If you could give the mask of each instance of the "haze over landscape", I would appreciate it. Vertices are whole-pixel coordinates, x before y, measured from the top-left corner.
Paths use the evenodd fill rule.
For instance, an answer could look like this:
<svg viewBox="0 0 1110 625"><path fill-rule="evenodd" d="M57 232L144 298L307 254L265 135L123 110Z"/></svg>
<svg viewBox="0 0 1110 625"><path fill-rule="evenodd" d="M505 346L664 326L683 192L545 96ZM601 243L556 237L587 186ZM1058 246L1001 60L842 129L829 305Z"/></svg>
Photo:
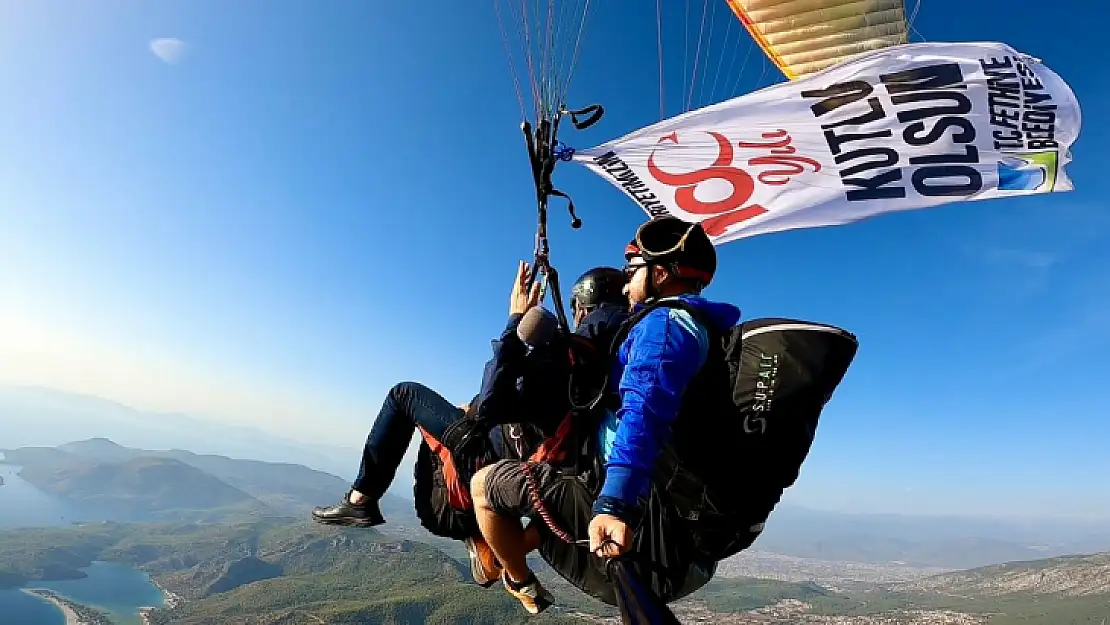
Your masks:
<svg viewBox="0 0 1110 625"><path fill-rule="evenodd" d="M308 3L304 2L68 3L48 1L0 3L0 379L0 624L59 625L66 609L85 625L524 622L520 607L499 588L474 587L461 543L432 536L412 512L415 439L382 506L388 524L371 530L325 528L308 522L311 507L335 502L351 485L369 427L393 383L417 379L461 405L476 394L492 340L503 330L515 263L532 256L536 201L497 20L488 2ZM752 549L723 561L714 582L674 608L683 622L748 623L1103 625L1110 614L1110 386L1110 213L1098 149L1110 139L1102 104L1110 97L1110 73L1097 62L1100 2L1075 0L1048 17L1016 5L930 0L913 12L920 41L1002 41L1041 59L1071 85L1084 107L1083 129L1068 168L1075 192L950 205L847 225L759 236L718 246L720 269L705 296L738 305L745 319L778 315L836 324L859 336L860 353L822 416L813 451ZM577 148L594 146L659 120L656 12L594 2L571 94L573 107L601 101L608 111L599 125L562 136ZM697 34L702 2L665 2L669 116L785 80L734 23L723 1L706 16L709 68L734 67L733 82L686 93L679 81L694 59L682 50L684 32ZM572 231L560 206L550 217L553 259L566 285L589 266L622 264L621 250L646 214L620 191L574 164L559 165L558 186L572 194L584 226ZM586 598L537 560L535 565L560 604L531 623L619 622L615 610Z"/></svg>

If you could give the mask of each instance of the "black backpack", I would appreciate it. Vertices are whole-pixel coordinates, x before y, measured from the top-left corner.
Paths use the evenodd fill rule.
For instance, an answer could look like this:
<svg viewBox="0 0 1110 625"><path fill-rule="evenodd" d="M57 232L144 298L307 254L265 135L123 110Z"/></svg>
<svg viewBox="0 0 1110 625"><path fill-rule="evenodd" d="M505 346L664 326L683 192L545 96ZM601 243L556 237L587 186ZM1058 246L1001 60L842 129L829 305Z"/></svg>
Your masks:
<svg viewBox="0 0 1110 625"><path fill-rule="evenodd" d="M856 336L833 325L783 318L755 318L721 332L692 305L679 299L660 300L631 316L612 344L614 357L632 327L654 308L667 307L688 311L710 334L710 348L706 363L687 388L678 417L673 421L670 441L664 448L655 469L654 485L695 538L696 548L711 559L721 560L747 548L758 536L785 489L793 485L813 442L821 412L844 377L858 350Z"/></svg>

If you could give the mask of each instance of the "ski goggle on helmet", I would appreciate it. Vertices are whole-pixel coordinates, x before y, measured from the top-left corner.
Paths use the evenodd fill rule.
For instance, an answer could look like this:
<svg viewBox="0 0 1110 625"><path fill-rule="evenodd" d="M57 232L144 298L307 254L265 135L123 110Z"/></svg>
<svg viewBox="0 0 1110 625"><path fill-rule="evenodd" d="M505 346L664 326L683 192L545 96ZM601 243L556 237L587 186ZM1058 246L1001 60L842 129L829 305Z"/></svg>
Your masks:
<svg viewBox="0 0 1110 625"><path fill-rule="evenodd" d="M700 223L690 223L670 216L650 220L641 225L625 250L626 264L624 268L626 276L629 280L636 270L644 266L663 265L675 276L696 282L702 289L711 282L717 267L716 250Z"/></svg>

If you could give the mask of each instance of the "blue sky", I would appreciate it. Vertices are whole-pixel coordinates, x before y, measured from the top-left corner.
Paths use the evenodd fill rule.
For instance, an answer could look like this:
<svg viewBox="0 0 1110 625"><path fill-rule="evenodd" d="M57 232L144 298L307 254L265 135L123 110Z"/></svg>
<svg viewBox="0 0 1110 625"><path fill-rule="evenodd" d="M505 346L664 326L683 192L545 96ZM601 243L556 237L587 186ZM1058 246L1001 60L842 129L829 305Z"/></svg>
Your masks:
<svg viewBox="0 0 1110 625"><path fill-rule="evenodd" d="M385 391L397 380L419 379L461 403L474 394L491 339L502 327L515 263L530 256L535 217L530 176L519 133L519 111L490 2L291 2L286 0L170 3L67 3L43 1L0 6L0 260L0 382L38 384L101 395L146 408L190 411L308 441L359 445ZM1103 39L1095 1L1072 0L1066 10L1036 10L1013 3L928 0L915 25L927 40L999 40L1041 58L1071 84L1084 108L1084 124L1069 172L1078 190L1053 196L952 205L839 227L789 232L730 243L720 248L721 271L707 295L737 303L746 316L791 316L836 323L858 333L863 344L856 364L825 414L814 451L789 499L803 504L844 510L1110 516L1110 455L1105 454L1110 400L1110 225L1101 153L1110 125L1100 113L1110 88L1098 45ZM659 119L654 10L628 11L630 3L594 3L570 104L603 103L609 112L598 126L563 138L590 147ZM644 213L610 184L575 165L563 165L556 181L574 197L586 226L574 232L558 206L551 217L553 259L567 282L590 265L621 263L620 251ZM756 50L733 80L738 94L782 79ZM186 47L174 64L156 58L148 44L159 37L179 38ZM681 91L682 51L666 46L668 84ZM669 2L667 36L682 38L681 3ZM716 13L716 42L725 39L724 11Z"/></svg>

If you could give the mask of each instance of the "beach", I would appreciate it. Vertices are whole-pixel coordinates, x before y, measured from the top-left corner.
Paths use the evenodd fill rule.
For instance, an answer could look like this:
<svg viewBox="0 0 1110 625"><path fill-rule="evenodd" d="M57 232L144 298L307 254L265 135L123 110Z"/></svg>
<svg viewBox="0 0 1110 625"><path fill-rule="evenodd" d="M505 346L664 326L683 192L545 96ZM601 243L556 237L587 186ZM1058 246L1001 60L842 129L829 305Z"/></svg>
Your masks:
<svg viewBox="0 0 1110 625"><path fill-rule="evenodd" d="M164 608L173 608L183 602L183 598L180 596L168 590L156 581L155 582L152 578L151 583L155 585L162 593L164 598Z"/></svg>
<svg viewBox="0 0 1110 625"><path fill-rule="evenodd" d="M81 620L73 609L69 604L58 599L55 595L45 592L32 589L22 589L23 592L37 596L50 602L63 612L66 621L66 625L87 625L86 622Z"/></svg>
<svg viewBox="0 0 1110 625"><path fill-rule="evenodd" d="M151 577L151 583L160 590L163 596L164 608L169 609L179 605L183 600L180 596L168 590ZM150 613L160 608L152 606L146 606L139 609L139 614L142 620L143 625L150 625L151 621L150 617Z"/></svg>
<svg viewBox="0 0 1110 625"><path fill-rule="evenodd" d="M60 595L51 590L39 588L24 589L25 592L35 595L50 602L63 612L67 625L113 625L113 621L107 613L95 608L78 603Z"/></svg>
<svg viewBox="0 0 1110 625"><path fill-rule="evenodd" d="M176 606L183 602L183 598L167 589L151 577L149 582L152 584L162 593L164 605L163 607L168 609ZM152 606L151 609L157 609Z"/></svg>

